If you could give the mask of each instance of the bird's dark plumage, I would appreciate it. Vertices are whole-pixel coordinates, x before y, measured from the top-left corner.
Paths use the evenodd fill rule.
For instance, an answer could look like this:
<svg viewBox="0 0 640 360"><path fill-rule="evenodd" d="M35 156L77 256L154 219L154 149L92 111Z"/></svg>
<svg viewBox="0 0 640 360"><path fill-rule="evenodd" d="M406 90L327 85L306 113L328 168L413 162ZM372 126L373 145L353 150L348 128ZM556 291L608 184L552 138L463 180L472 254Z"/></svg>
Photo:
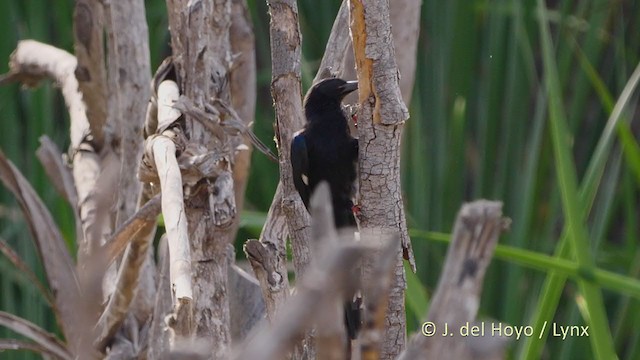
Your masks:
<svg viewBox="0 0 640 360"><path fill-rule="evenodd" d="M356 165L358 157L358 142L350 135L348 120L342 110L341 103L346 95L357 89L357 82L347 82L338 78L329 78L319 82L310 89L305 97L304 106L306 121L304 129L296 134L291 144L291 159L294 184L308 210L310 197L320 181L328 181L331 191L335 225L339 228L356 226L353 210L354 185L356 178ZM348 301L345 305L345 323L349 337L354 340L360 327L360 311L358 302Z"/></svg>
<svg viewBox="0 0 640 360"><path fill-rule="evenodd" d="M308 210L311 193L321 181L328 181L331 190L335 223L337 228L356 225L352 210L353 205L352 200L356 175L356 165L358 153L358 142L350 135L348 121L341 108L341 101L349 93L357 89L357 82L348 82L337 78L323 79L313 86L306 95L304 102L304 110L307 121L303 130L298 133L294 138L291 145L291 157L294 184Z"/></svg>

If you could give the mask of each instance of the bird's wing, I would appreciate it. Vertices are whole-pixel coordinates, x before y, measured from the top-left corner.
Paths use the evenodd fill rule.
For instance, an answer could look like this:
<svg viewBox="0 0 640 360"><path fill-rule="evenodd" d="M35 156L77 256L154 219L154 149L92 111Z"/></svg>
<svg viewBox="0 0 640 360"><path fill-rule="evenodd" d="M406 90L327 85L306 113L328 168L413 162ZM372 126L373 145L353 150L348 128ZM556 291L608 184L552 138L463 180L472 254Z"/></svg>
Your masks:
<svg viewBox="0 0 640 360"><path fill-rule="evenodd" d="M299 194L305 206L308 210L310 197L309 174L309 164L307 144L303 135L299 134L294 136L291 145L291 160L293 175L293 179L295 187Z"/></svg>

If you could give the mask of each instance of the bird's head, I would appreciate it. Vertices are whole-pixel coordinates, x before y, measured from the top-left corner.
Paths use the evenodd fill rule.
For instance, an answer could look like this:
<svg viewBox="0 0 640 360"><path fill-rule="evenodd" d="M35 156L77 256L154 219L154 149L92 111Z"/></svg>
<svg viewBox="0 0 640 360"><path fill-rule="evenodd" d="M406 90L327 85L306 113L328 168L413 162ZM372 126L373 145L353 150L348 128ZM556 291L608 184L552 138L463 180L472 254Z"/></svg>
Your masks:
<svg viewBox="0 0 640 360"><path fill-rule="evenodd" d="M317 83L309 89L304 100L304 107L307 114L311 111L317 112L321 112L324 110L333 110L337 105L337 109L340 109L340 104L346 95L356 90L359 87L357 81L348 81L338 78L327 78Z"/></svg>

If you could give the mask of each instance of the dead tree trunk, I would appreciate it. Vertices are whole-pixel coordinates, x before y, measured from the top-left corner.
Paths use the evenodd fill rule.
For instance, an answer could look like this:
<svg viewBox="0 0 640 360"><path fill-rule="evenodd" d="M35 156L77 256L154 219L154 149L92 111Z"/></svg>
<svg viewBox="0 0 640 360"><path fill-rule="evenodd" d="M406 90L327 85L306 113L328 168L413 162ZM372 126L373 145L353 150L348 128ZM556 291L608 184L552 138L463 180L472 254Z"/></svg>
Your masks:
<svg viewBox="0 0 640 360"><path fill-rule="evenodd" d="M389 232L399 233L402 244L398 244L397 262L393 284L390 290L385 323L385 330L381 342L381 359L395 359L405 346L406 328L404 301L405 276L401 257L413 261L407 230L400 185L400 143L403 126L409 115L399 90L399 79L387 2L363 2L351 0L350 4L351 18L351 29L359 86L359 99L360 107L358 115L360 153L359 158L360 196L361 216L360 220L362 237L364 241ZM364 263L363 270L366 278L372 264Z"/></svg>
<svg viewBox="0 0 640 360"><path fill-rule="evenodd" d="M230 231L236 212L230 165L234 149L225 149L206 127L192 116L187 116L184 125L184 131L190 145L198 155L219 155L219 177L198 179L194 184L185 184L185 206L191 252L193 292L193 316L196 336L205 340L210 348L210 358L227 358L231 339L227 273L229 266L227 247L232 240ZM167 0L174 63L180 86L180 93L185 96L199 109L204 109L216 99L226 104L230 102L228 72L232 53L229 42L229 33L231 10L231 0L190 1L186 0Z"/></svg>

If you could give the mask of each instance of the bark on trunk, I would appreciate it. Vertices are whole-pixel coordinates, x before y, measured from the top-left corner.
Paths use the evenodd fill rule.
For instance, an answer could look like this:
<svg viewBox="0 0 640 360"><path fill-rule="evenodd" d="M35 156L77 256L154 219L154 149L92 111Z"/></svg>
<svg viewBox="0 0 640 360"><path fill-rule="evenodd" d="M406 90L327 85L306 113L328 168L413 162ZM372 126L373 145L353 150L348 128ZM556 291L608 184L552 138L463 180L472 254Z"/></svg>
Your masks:
<svg viewBox="0 0 640 360"><path fill-rule="evenodd" d="M279 0L268 2L271 19L270 26L272 66L272 76L271 91L274 102L276 117L276 138L279 151L280 177L283 187L283 209L286 216L294 257L294 264L297 278L302 277L309 262L309 243L310 237L309 226L309 216L293 185L292 172L290 160L290 145L294 132L302 128L304 116L302 110L301 69L301 34L299 26L297 5L295 0Z"/></svg>
<svg viewBox="0 0 640 360"><path fill-rule="evenodd" d="M393 285L390 290L384 335L381 340L381 359L395 359L405 346L406 327L404 300L405 277L401 257L412 259L403 207L400 177L400 144L403 125L409 115L400 93L398 69L396 62L389 13L389 6L387 2L361 2L357 0L351 0L350 5L352 38L359 85L359 104L358 123L360 152L359 156L360 198L361 214L360 223L362 240L368 241L389 233L399 233L402 244L398 244L397 265L395 269ZM372 265L364 264L365 283Z"/></svg>
<svg viewBox="0 0 640 360"><path fill-rule="evenodd" d="M207 178L187 187L185 203L191 248L194 305L193 312L196 336L205 339L211 347L210 358L227 358L231 339L229 307L227 293L229 260L227 256L227 246L231 241L230 225L235 216L235 205L230 166L232 153L223 154L219 164L223 167L222 174L215 179ZM213 98L229 102L228 68L231 57L229 38L231 0L190 1L186 0L167 0L173 55L182 94L192 101L196 107L203 109ZM185 131L189 141L205 153L224 150L211 148L221 145L202 124L187 115L185 125Z"/></svg>

